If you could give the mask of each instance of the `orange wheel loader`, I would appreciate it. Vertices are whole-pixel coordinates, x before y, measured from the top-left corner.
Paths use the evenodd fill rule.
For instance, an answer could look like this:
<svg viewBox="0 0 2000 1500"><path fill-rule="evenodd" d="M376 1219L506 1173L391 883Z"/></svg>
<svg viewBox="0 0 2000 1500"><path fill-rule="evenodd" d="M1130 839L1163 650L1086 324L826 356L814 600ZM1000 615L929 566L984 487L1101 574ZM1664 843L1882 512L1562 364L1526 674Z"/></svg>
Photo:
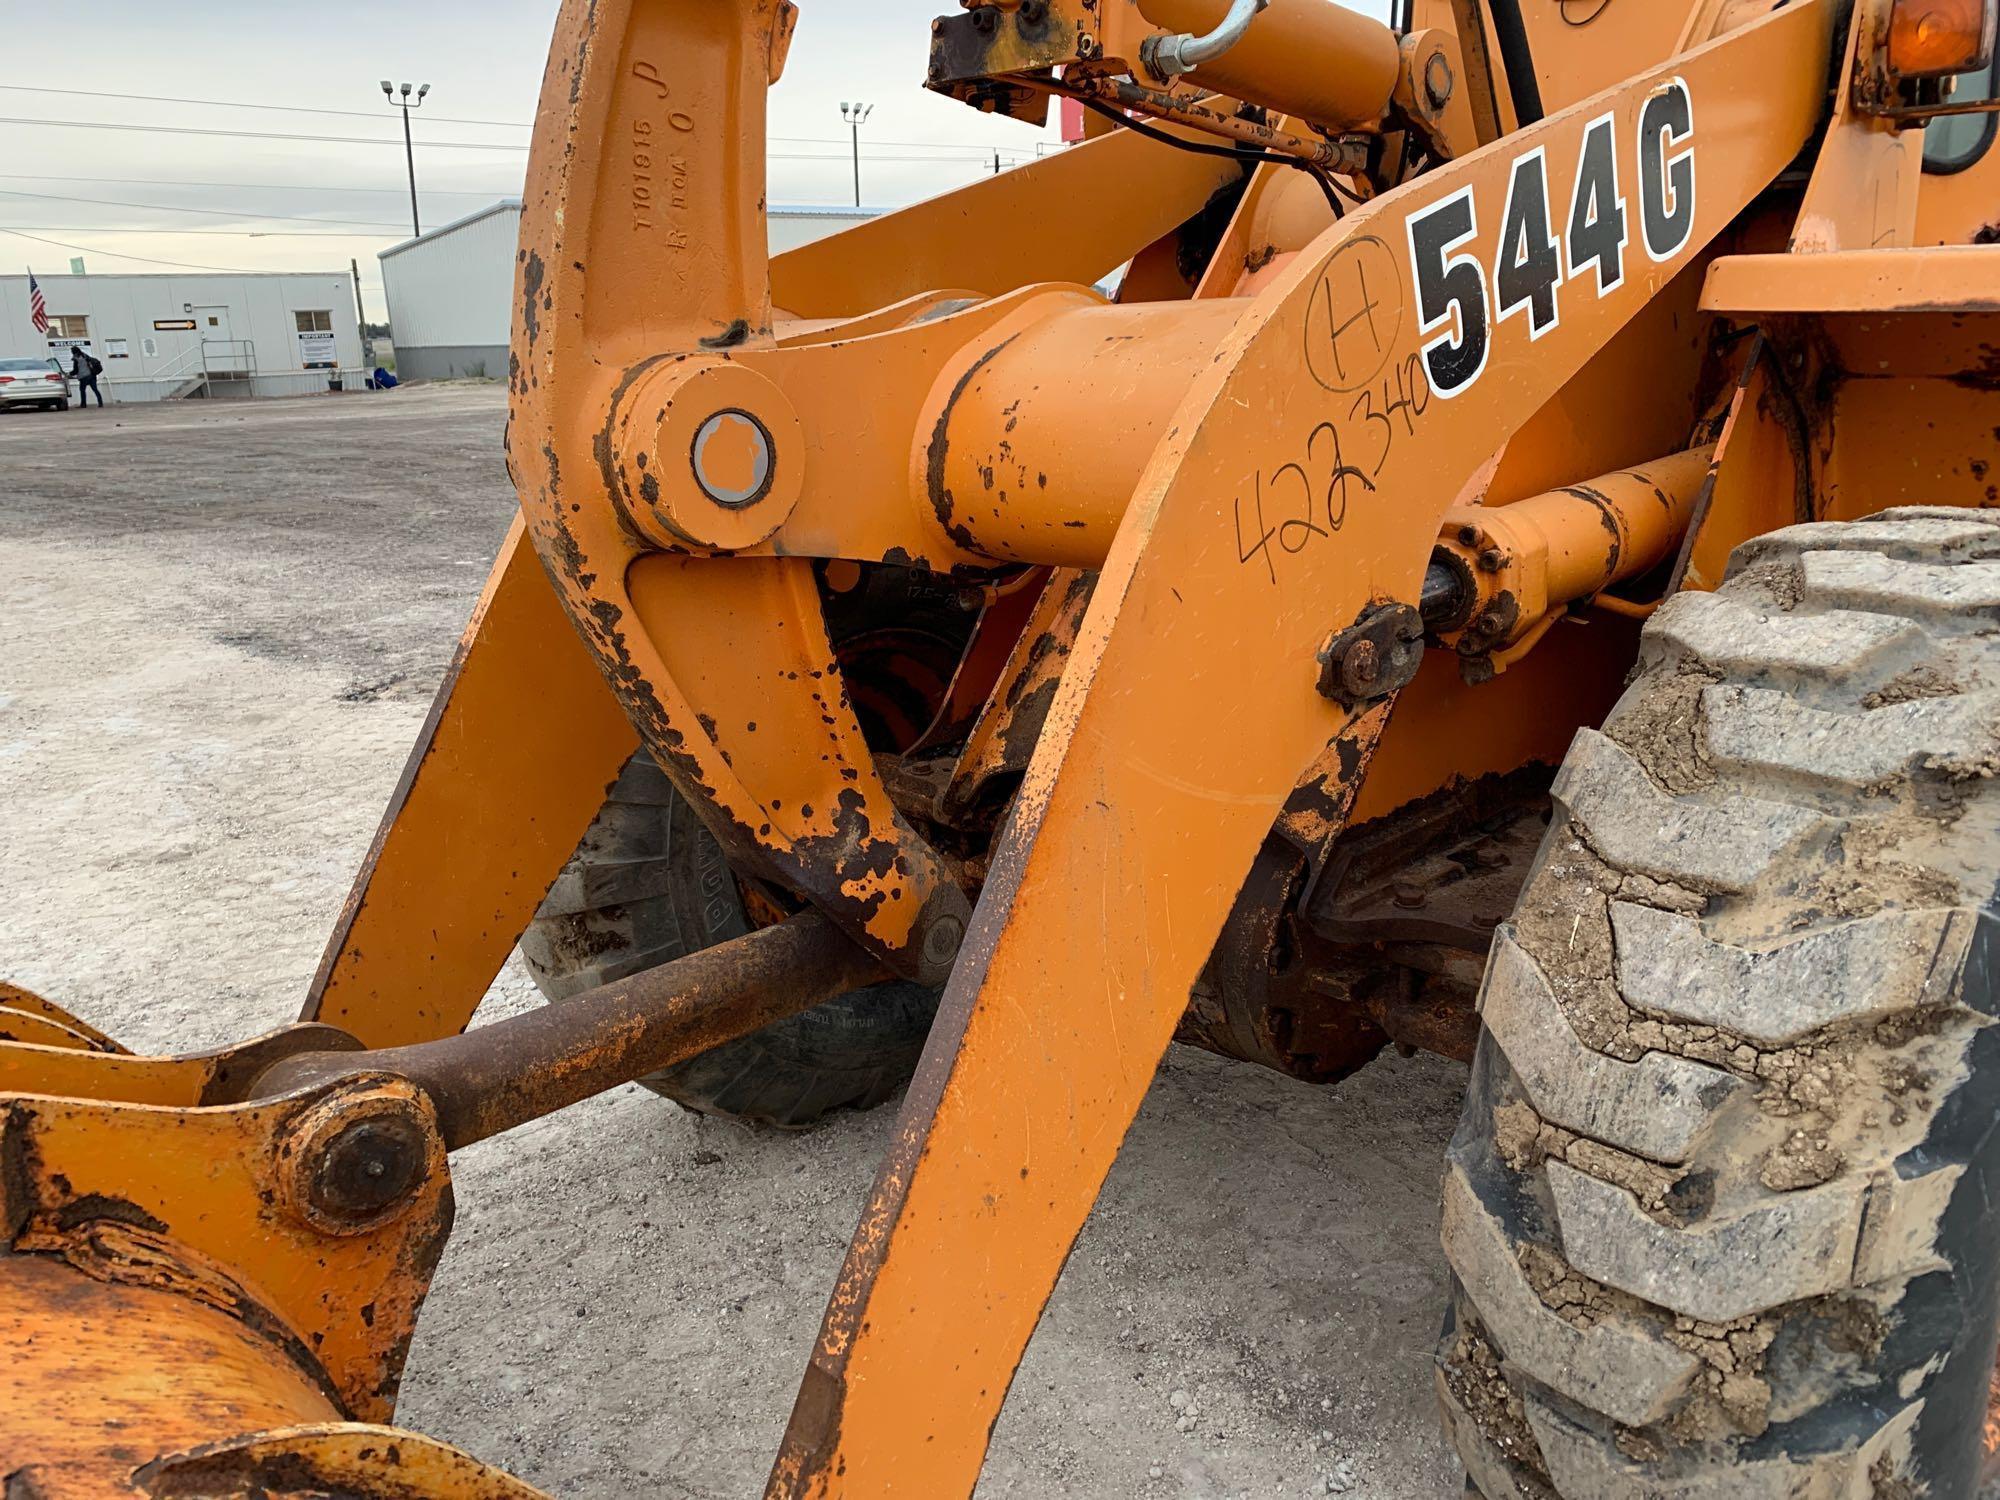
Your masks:
<svg viewBox="0 0 2000 1500"><path fill-rule="evenodd" d="M1176 1040L1331 1085L1393 1045L1463 1059L1471 1082L1441 1188L1452 1284L1435 1373L1442 1419L1483 1497L1967 1500L1986 1479L2000 1297L2000 248L1994 0L1404 0L1389 25L1325 0L969 0L910 45L932 91L1028 122L1076 100L1090 129L1063 152L775 258L765 254L765 96L830 0L563 0L536 128L517 272L507 455L521 510L296 1022L218 1054L138 1057L45 999L0 989L0 1484L9 1500L128 1496L512 1497L532 1489L392 1423L402 1360L451 1220L450 1152L635 1078L688 1107L789 1129L901 1095L900 1116L773 1459L768 1500L952 1500L972 1494L1009 1382L1158 1063ZM483 1027L475 1008L517 944L553 1003Z"/></svg>

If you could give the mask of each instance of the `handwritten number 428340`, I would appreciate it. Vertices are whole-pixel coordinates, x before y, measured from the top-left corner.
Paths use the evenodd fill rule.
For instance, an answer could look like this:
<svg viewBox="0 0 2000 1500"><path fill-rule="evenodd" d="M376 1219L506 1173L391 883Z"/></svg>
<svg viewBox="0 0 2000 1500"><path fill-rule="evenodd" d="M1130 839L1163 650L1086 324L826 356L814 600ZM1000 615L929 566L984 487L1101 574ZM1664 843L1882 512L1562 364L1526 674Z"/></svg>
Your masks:
<svg viewBox="0 0 2000 1500"><path fill-rule="evenodd" d="M1431 397L1416 357L1398 366L1380 392L1364 390L1347 413L1357 435L1365 438L1365 452L1350 455L1340 424L1322 420L1307 436L1302 457L1254 476L1250 495L1233 502L1238 562L1247 565L1261 560L1273 585L1278 583L1277 555L1298 555L1315 541L1342 530L1354 487L1371 494L1400 437L1412 437Z"/></svg>

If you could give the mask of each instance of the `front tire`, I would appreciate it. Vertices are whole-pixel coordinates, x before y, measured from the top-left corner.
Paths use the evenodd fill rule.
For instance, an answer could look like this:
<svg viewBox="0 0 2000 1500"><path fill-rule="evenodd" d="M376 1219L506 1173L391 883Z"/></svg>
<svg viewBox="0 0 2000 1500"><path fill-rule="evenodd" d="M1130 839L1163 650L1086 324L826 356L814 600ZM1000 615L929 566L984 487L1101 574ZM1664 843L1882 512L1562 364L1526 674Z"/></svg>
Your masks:
<svg viewBox="0 0 2000 1500"><path fill-rule="evenodd" d="M744 934L752 925L743 894L718 845L650 756L642 749L623 770L601 812L519 943L523 960L552 1003ZM936 1011L937 994L913 983L890 982L852 993L639 1081L655 1091L699 1112L790 1129L807 1128L835 1110L873 1108L897 1094L914 1070Z"/></svg>
<svg viewBox="0 0 2000 1500"><path fill-rule="evenodd" d="M2000 1306L2000 1141L1993 912L2000 859L2000 524L1981 512L1901 510L1864 522L1793 527L1742 547L1721 590L1673 599L1646 628L1638 678L1601 732L1581 733L1555 788L1556 816L1512 922L1498 933L1481 1000L1484 1031L1445 1186L1445 1240L1456 1289L1437 1380L1448 1424L1477 1490L1498 1497L1968 1497L1977 1489Z"/></svg>

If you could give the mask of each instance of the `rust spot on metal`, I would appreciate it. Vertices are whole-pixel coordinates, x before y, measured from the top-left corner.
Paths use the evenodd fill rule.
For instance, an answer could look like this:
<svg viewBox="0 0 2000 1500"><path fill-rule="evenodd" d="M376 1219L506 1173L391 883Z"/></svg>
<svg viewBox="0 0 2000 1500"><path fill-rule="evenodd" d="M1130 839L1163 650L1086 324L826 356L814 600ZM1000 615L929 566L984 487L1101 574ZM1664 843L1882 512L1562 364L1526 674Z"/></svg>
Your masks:
<svg viewBox="0 0 2000 1500"><path fill-rule="evenodd" d="M527 346L531 353L538 342L540 330L540 315L544 305L544 288L546 277L546 267L539 253L530 248L523 263L522 280L523 291L522 322Z"/></svg>
<svg viewBox="0 0 2000 1500"><path fill-rule="evenodd" d="M1616 573L1623 552L1624 536L1618 522L1616 504L1605 494L1587 485L1564 486L1559 492L1568 494L1593 506L1597 511L1600 523L1608 535L1608 555L1605 567L1607 575ZM1668 510L1672 509L1671 501L1667 501Z"/></svg>
<svg viewBox="0 0 2000 1500"><path fill-rule="evenodd" d="M101 1194L91 1193L72 1198L56 1208L51 1216L55 1229L62 1234L94 1222L107 1222L162 1235L168 1231L168 1225L126 1200Z"/></svg>
<svg viewBox="0 0 2000 1500"><path fill-rule="evenodd" d="M0 1254L16 1241L34 1206L34 1185L40 1175L36 1162L31 1131L33 1112L24 1106L9 1104L0 1115Z"/></svg>
<svg viewBox="0 0 2000 1500"><path fill-rule="evenodd" d="M927 474L928 495L939 523L956 544L968 551L978 551L974 534L954 521L955 501L945 477L949 451L949 428L956 406L979 373L1014 342L1017 334L980 356L958 380L939 414L928 451ZM990 469L987 484L991 488Z"/></svg>
<svg viewBox="0 0 2000 1500"><path fill-rule="evenodd" d="M704 349L717 352L742 346L749 341L752 331L750 324L746 319L739 318L731 322L720 334L699 339L698 344Z"/></svg>

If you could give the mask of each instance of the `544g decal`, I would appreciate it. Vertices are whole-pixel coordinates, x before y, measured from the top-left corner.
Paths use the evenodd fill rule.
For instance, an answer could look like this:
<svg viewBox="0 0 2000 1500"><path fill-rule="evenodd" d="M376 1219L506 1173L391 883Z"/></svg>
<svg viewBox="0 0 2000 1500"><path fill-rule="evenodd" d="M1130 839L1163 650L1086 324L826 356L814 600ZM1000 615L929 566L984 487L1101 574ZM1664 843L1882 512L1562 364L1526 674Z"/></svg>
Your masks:
<svg viewBox="0 0 2000 1500"><path fill-rule="evenodd" d="M1635 158L1623 158L1615 114L1593 119L1584 131L1567 212L1559 217L1552 201L1546 147L1535 147L1512 163L1504 213L1487 271L1473 190L1468 187L1408 218L1407 229L1420 332L1430 336L1421 353L1431 390L1446 400L1468 391L1486 370L1497 325L1517 316L1526 321L1531 342L1559 326L1563 297L1584 291L1570 284L1589 274L1600 299L1624 284L1634 235L1651 263L1666 263L1686 248L1694 229L1697 186L1692 99L1686 84L1677 77L1649 97L1641 110ZM1627 201L1628 182L1637 204Z"/></svg>

